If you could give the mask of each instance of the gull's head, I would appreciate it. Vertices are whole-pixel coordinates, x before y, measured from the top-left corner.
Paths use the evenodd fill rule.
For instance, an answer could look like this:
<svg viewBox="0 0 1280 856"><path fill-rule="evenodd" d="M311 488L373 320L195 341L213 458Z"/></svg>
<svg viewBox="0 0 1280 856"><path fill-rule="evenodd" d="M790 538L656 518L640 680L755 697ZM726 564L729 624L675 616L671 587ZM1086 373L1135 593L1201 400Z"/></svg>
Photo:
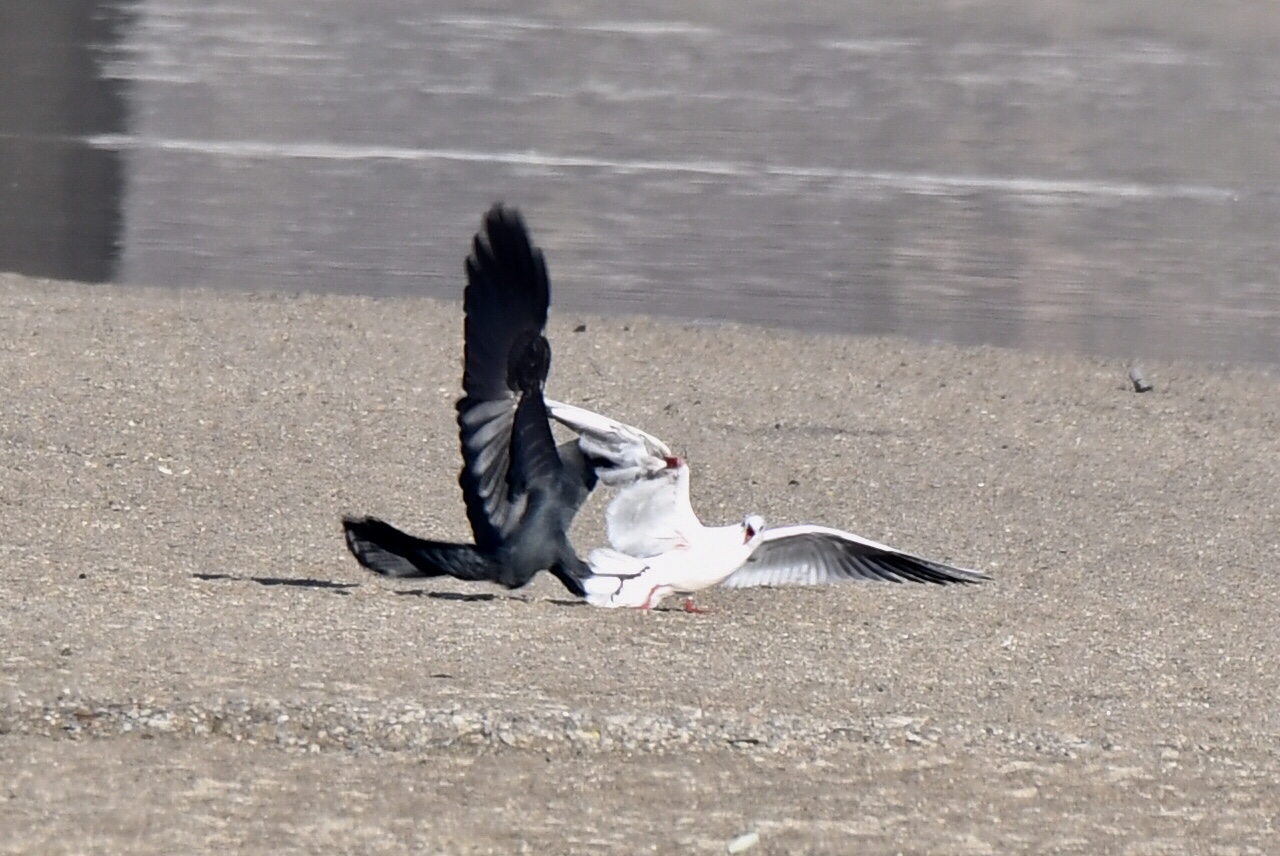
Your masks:
<svg viewBox="0 0 1280 856"><path fill-rule="evenodd" d="M765 528L765 522L762 516L755 514L748 514L744 519L743 523L744 535L744 545L751 545L756 543L760 539Z"/></svg>

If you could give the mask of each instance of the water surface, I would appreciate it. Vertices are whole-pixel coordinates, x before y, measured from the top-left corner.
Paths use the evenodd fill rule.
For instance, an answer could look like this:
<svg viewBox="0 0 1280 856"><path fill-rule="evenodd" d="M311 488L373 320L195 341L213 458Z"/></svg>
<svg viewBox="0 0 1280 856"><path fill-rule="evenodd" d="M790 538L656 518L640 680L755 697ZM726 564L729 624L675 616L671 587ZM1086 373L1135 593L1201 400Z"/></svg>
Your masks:
<svg viewBox="0 0 1280 856"><path fill-rule="evenodd" d="M181 286L459 296L467 243L488 203L500 198L522 206L551 263L556 309L638 312L1008 346L1280 364L1280 229L1280 54L1263 23L1185 12L1152 22L1120 3L1110 19L1088 20L1046 2L954 13L948 4L922 4L911 15L871 3L725 4L490 3L307 0L285 3L63 0L5 4L2 24L9 67L0 85L0 268L61 277Z"/></svg>

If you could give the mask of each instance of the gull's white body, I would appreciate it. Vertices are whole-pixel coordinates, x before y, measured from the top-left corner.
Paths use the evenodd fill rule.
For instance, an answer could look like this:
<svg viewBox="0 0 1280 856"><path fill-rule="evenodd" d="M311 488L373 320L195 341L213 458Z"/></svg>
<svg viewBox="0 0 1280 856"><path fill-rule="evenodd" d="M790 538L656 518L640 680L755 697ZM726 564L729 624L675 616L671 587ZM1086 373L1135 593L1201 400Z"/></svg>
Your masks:
<svg viewBox="0 0 1280 856"><path fill-rule="evenodd" d="M650 609L671 594L689 595L721 583L739 568L759 542L764 521L753 515L747 517L742 524L722 527L701 527L672 549L650 557L635 557L611 548L596 549L587 558L593 574L584 580L587 602L604 607L628 607Z"/></svg>
<svg viewBox="0 0 1280 856"><path fill-rule="evenodd" d="M705 528L691 507L688 465L672 455L665 443L640 430L586 410L547 399L548 415L578 433L582 452L608 464L597 470L602 481L619 489L606 511L607 535L613 550L595 550L587 559L594 575L604 579L584 581L588 601L599 605L648 607L656 603L647 595L695 591L721 583L728 587L810 585L852 580L897 582L972 583L988 579L983 573L925 559L845 531L817 525L796 525L765 529L746 543L732 544L725 532L743 533L743 525Z"/></svg>

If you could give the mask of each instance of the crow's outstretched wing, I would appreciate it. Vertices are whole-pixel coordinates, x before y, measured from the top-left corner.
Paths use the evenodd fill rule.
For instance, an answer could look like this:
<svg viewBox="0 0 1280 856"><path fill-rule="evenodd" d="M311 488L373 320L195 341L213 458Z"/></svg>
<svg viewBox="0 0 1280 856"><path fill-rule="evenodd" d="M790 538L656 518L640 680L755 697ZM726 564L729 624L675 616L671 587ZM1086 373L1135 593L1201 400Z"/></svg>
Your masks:
<svg viewBox="0 0 1280 856"><path fill-rule="evenodd" d="M550 297L549 281L541 252L532 245L519 213L497 204L488 212L466 263L464 377L464 396L456 403L464 464L459 480L476 543L482 551L493 552L509 539L527 511L530 492L542 487L554 490L559 473L555 443L545 416L529 418L544 411L540 393L550 367L550 349L544 335Z"/></svg>

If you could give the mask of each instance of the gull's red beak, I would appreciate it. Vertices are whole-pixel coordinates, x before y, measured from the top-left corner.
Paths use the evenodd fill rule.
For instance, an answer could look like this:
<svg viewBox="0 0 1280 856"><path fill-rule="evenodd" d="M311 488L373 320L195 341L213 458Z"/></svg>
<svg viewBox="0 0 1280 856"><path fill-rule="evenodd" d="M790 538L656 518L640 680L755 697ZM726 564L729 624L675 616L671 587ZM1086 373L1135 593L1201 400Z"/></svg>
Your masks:
<svg viewBox="0 0 1280 856"><path fill-rule="evenodd" d="M749 543L751 539L755 536L756 532L755 528L753 526L747 525L744 532L744 544Z"/></svg>
<svg viewBox="0 0 1280 856"><path fill-rule="evenodd" d="M681 457L671 456L665 458L666 467L670 469L675 469L683 466L685 462Z"/></svg>

